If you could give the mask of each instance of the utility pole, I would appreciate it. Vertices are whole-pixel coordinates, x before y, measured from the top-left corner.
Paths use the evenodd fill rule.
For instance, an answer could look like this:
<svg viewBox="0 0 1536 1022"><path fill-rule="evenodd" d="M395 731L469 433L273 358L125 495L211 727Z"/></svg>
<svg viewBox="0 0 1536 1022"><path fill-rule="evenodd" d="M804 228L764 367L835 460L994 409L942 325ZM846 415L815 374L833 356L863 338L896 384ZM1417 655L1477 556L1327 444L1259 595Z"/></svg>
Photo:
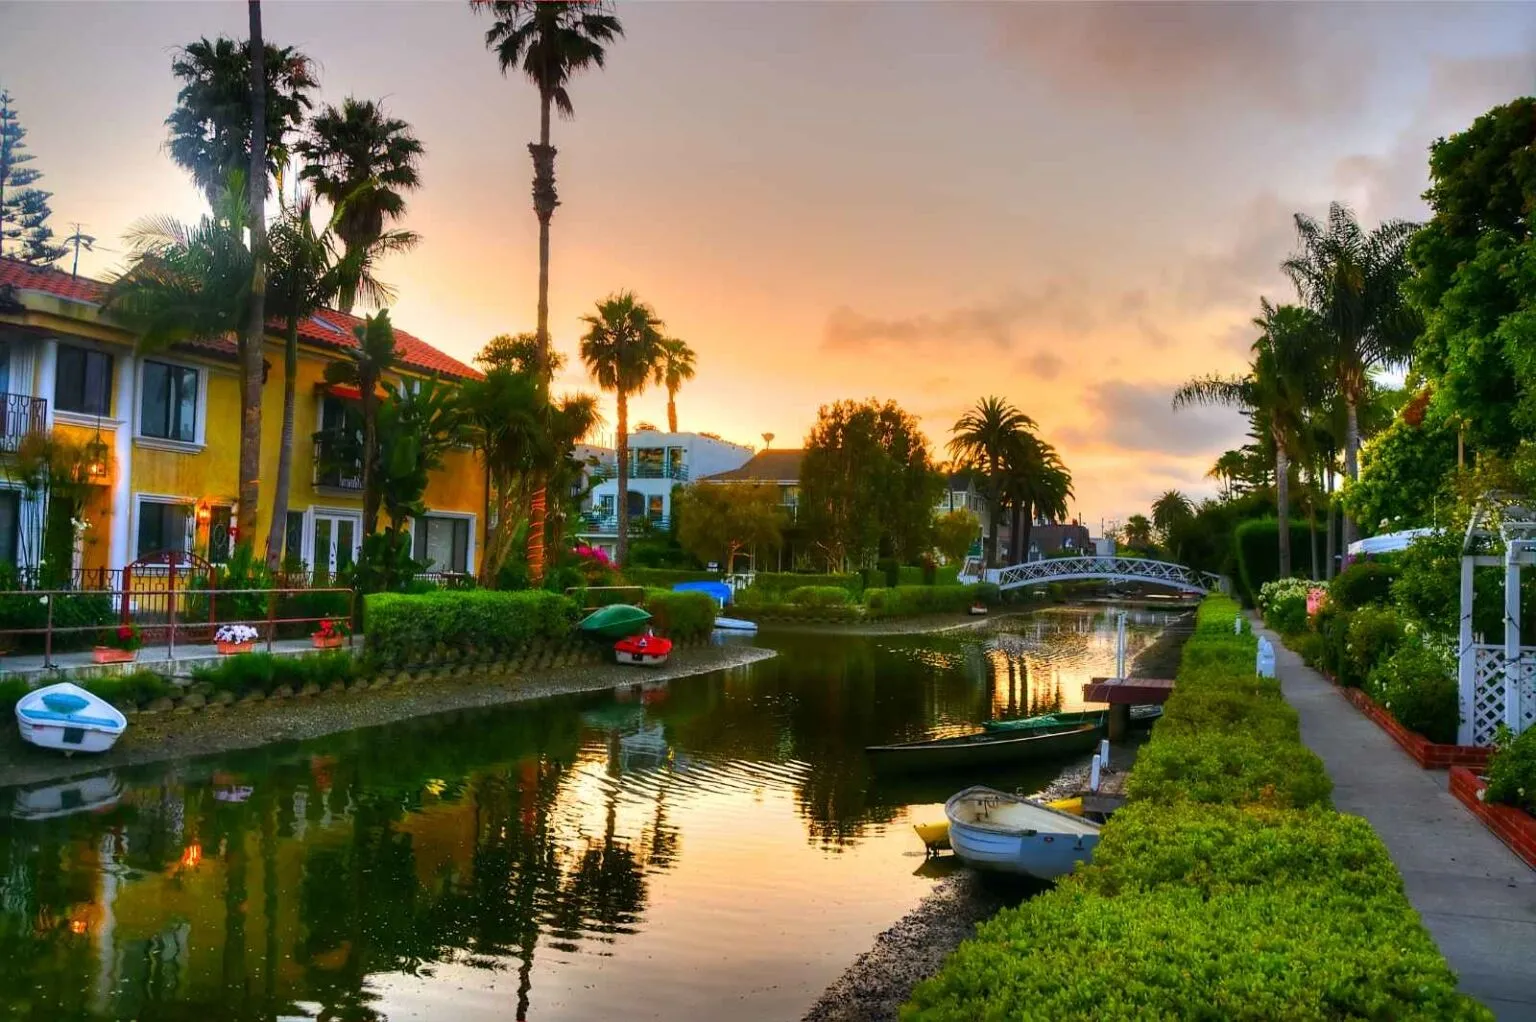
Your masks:
<svg viewBox="0 0 1536 1022"><path fill-rule="evenodd" d="M73 234L63 240L68 244L72 244L74 249L73 263L71 276L78 277L78 263L80 250L82 246L88 251L92 251L95 238L82 232L82 224L77 222L72 224L74 229Z"/></svg>

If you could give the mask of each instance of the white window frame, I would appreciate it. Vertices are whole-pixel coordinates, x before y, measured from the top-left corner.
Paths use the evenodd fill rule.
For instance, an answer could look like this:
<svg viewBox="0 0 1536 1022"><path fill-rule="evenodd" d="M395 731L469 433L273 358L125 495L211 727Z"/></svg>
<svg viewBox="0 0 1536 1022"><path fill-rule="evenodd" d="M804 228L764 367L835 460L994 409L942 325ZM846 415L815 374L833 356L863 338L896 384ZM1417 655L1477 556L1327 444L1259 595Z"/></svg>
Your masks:
<svg viewBox="0 0 1536 1022"><path fill-rule="evenodd" d="M416 550L416 527L418 522L425 518L447 518L468 521L468 530L465 573L473 575L476 570L477 517L476 513L429 509L421 516L411 519L409 523L411 539L412 558L418 561L424 559L425 551ZM440 572L444 569L429 566L428 572Z"/></svg>
<svg viewBox="0 0 1536 1022"><path fill-rule="evenodd" d="M70 335L54 338L53 377L47 386L51 393L36 396L46 398L53 421L67 424L93 427L97 425L117 427L123 424L122 409L116 407L118 394L117 383L121 360L125 357L133 357L131 349L127 352L109 345ZM113 359L108 398L108 410L110 414L100 416L59 408L57 402L58 374L58 351L65 347L71 347L106 354Z"/></svg>
<svg viewBox="0 0 1536 1022"><path fill-rule="evenodd" d="M134 393L132 414L133 438L136 447L184 453L200 453L206 448L207 399L210 370L208 366L199 363L158 355L138 358L135 367ZM194 441L189 442L144 435L142 431L142 405L144 394L144 372L146 363L152 361L165 365L195 370L198 375L198 391L195 410L196 420Z"/></svg>
<svg viewBox="0 0 1536 1022"><path fill-rule="evenodd" d="M163 505L182 506L188 509L186 552L196 555L197 520L196 509L197 499L192 497L141 492L135 491L132 496L132 510L130 532L130 540L132 555L128 561L137 561L141 555L139 544L141 506L146 503Z"/></svg>
<svg viewBox="0 0 1536 1022"><path fill-rule="evenodd" d="M350 518L355 523L353 557L354 565L360 557L363 538L363 513L360 507L343 507L320 505L312 505L304 511L305 518L304 531L302 540L303 558L311 573L322 569L317 562L314 547L315 520L318 515L333 519L340 518ZM328 571L335 570L328 564L324 568Z"/></svg>

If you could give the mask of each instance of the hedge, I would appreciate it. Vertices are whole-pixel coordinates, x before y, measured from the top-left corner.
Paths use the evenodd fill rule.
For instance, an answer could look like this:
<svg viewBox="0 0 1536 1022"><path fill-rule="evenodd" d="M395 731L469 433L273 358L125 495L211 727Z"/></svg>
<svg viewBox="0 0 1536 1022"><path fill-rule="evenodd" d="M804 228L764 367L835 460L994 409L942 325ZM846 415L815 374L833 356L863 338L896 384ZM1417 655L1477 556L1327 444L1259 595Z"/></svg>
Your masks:
<svg viewBox="0 0 1536 1022"><path fill-rule="evenodd" d="M805 586L837 586L847 589L850 593L857 594L863 590L863 582L858 574L818 574L759 572L753 576L753 582L747 592L757 590L761 596L771 593L786 593L791 590Z"/></svg>
<svg viewBox="0 0 1536 1022"><path fill-rule="evenodd" d="M669 589L679 583L710 581L718 582L723 580L723 573L704 570L672 569L636 567L627 567L622 572L623 577L628 583L649 588Z"/></svg>
<svg viewBox="0 0 1536 1022"><path fill-rule="evenodd" d="M515 591L467 590L411 595L381 593L366 596L367 650L384 667L401 667L422 664L447 651L472 659L493 659L514 655L535 641L567 638L577 617L577 604L562 595L540 590Z"/></svg>
<svg viewBox="0 0 1536 1022"><path fill-rule="evenodd" d="M277 656L265 653L250 653L227 657L210 666L193 668L194 681L208 683L216 691L227 691L238 696L254 691L269 695L274 689L285 685L297 691L310 684L325 688L338 682L348 682L360 676L361 666L350 652L339 651L294 657Z"/></svg>
<svg viewBox="0 0 1536 1022"><path fill-rule="evenodd" d="M786 601L794 606L813 607L845 606L852 602L852 596L847 589L835 586L803 586L790 591L785 596Z"/></svg>
<svg viewBox="0 0 1536 1022"><path fill-rule="evenodd" d="M906 585L887 588L873 588L865 591L863 601L867 614L876 617L894 617L936 613L963 613L978 601L990 606L1000 603L1000 592L995 585L984 583L972 585L932 586L920 585Z"/></svg>
<svg viewBox="0 0 1536 1022"><path fill-rule="evenodd" d="M652 614L652 625L661 633L675 640L693 640L711 635L718 607L713 598L701 592L681 592L665 589L648 589L645 596L644 608Z"/></svg>
<svg viewBox="0 0 1536 1022"><path fill-rule="evenodd" d="M1018 1018L1173 1019L1493 1019L1486 1009L1456 991L1456 981L1403 894L1401 879L1367 822L1332 811L1320 761L1299 743L1296 718L1271 680L1254 677L1255 639L1232 631L1237 606L1224 596L1203 603L1166 710L1130 774L1130 803L1106 824L1093 861L1049 891L998 914L952 955L938 975L918 986L901 1016L908 1022Z"/></svg>
<svg viewBox="0 0 1536 1022"><path fill-rule="evenodd" d="M1390 603L1392 583L1399 573L1398 567L1389 563L1369 561L1357 561L1342 570L1328 585L1329 601L1344 610L1353 610L1366 605Z"/></svg>
<svg viewBox="0 0 1536 1022"><path fill-rule="evenodd" d="M1245 603L1252 606L1262 585L1279 577L1278 546L1278 520L1271 518L1244 522L1233 532L1234 558L1237 568L1237 583ZM1302 564L1301 553L1309 548L1310 534L1306 524L1293 521L1290 525L1292 560L1293 568Z"/></svg>

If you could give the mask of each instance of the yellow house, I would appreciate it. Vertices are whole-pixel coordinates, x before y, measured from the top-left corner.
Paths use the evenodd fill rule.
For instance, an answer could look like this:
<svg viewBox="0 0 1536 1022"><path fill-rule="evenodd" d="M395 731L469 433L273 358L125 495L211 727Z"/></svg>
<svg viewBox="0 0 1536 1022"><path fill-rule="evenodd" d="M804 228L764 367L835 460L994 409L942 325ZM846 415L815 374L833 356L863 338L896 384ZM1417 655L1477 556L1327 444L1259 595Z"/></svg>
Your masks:
<svg viewBox="0 0 1536 1022"><path fill-rule="evenodd" d="M0 561L35 568L41 550L43 512L12 469L23 436L51 430L87 445L91 488L73 566L84 571L115 570L146 556L169 550L189 552L221 564L238 538L232 535L238 487L239 379L234 340L186 343L164 352L137 354L132 334L101 310L104 283L0 257L0 551ZM356 341L352 330L362 319L326 309L302 323L291 493L283 529L285 557L317 570L340 570L355 561L362 541L361 479L322 458L326 432L344 426L358 393L324 383L324 366ZM413 555L440 572L475 572L484 538L486 499L484 468L476 452L465 449L452 452L424 495L429 513L412 523ZM255 543L258 553L265 551L281 439L283 341L274 332L266 339L260 503ZM478 372L397 328L398 378L468 379Z"/></svg>

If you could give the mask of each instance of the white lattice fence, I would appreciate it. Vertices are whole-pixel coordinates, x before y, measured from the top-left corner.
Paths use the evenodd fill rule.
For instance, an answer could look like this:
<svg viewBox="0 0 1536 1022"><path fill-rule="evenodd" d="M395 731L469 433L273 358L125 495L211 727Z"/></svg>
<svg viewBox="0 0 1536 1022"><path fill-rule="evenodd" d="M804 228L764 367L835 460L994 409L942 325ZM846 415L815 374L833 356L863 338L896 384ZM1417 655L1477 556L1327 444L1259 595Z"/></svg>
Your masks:
<svg viewBox="0 0 1536 1022"><path fill-rule="evenodd" d="M1471 648L1472 666L1469 678L1463 671L1462 698L1464 720L1459 738L1460 744L1491 745L1498 725L1508 723L1517 734L1536 724L1536 647L1522 647L1519 663L1517 693L1509 693L1509 678L1505 669L1506 657L1503 645L1477 644ZM1515 711L1511 720L1511 701Z"/></svg>

